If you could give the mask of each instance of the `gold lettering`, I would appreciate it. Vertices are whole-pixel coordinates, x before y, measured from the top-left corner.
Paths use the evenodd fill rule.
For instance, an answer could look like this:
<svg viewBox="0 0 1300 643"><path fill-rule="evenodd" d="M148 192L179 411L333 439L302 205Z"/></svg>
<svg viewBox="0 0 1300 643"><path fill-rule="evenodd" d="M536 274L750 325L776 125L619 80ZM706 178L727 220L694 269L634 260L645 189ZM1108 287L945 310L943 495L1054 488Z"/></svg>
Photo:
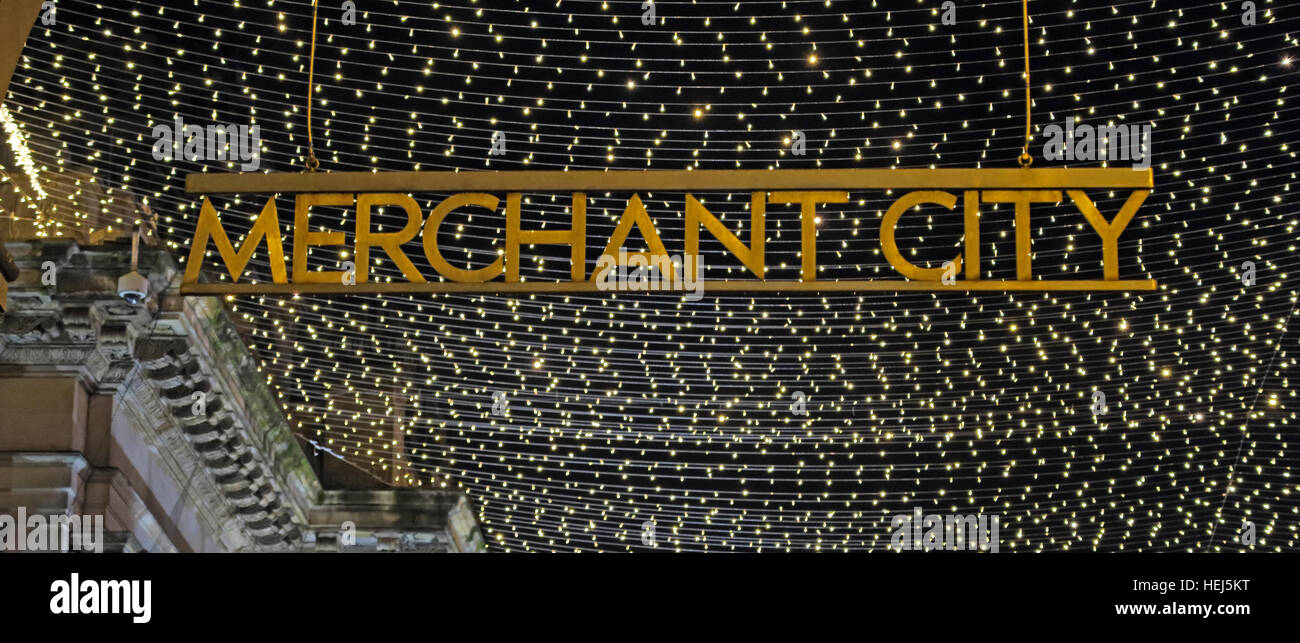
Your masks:
<svg viewBox="0 0 1300 643"><path fill-rule="evenodd" d="M966 279L971 281L980 280L980 230L979 191L973 190L966 190L963 197L964 205L964 222L966 257Z"/></svg>
<svg viewBox="0 0 1300 643"><path fill-rule="evenodd" d="M298 283L342 283L343 271L316 271L312 272L307 270L307 255L309 246L330 246L343 245L345 240L344 233L337 231L315 232L311 231L308 222L309 209L313 206L352 206L355 194L347 193L317 193L296 195L293 260L293 282Z"/></svg>
<svg viewBox="0 0 1300 643"><path fill-rule="evenodd" d="M913 191L899 198L888 209L882 221L881 240L884 254L889 263L901 274L909 279L919 281L941 281L944 271L944 267L930 268L922 268L913 264L903 257L897 246L895 235L897 222L907 210L922 203L936 203L950 210L956 205L956 197L950 193L942 191ZM958 253L953 260L955 270L960 271L962 264L962 254Z"/></svg>
<svg viewBox="0 0 1300 643"><path fill-rule="evenodd" d="M413 263L401 249L401 245L410 241L419 233L422 220L422 213L416 201L410 195L386 193L364 193L357 196L356 247L356 283L366 283L368 279L370 248L374 246L383 248L390 258L399 268L408 281L420 283L427 282ZM376 205L395 205L403 208L407 215L407 224L398 233L373 233L370 228L371 208Z"/></svg>
<svg viewBox="0 0 1300 643"><path fill-rule="evenodd" d="M790 204L797 203L801 204L801 281L806 282L816 281L816 205L828 203L842 203L848 201L848 193L841 191L777 191L770 194L770 202Z"/></svg>
<svg viewBox="0 0 1300 643"><path fill-rule="evenodd" d="M269 255L269 265L274 283L287 283L286 269L275 198L273 194L268 200L237 254L209 199L205 197L201 206L200 215L183 279L184 283L197 283L208 240L212 239L233 281L238 282L255 249L262 239L266 238Z"/></svg>
<svg viewBox="0 0 1300 643"><path fill-rule="evenodd" d="M438 204L430 214L425 223L422 239L426 257L438 273L456 282L487 282L504 272L504 257L498 256L494 262L487 267L471 270L461 269L451 266L442 255L437 244L437 235L439 226L448 213L457 208L468 205L478 205L494 212L500 201L498 197L484 193L457 193Z"/></svg>
<svg viewBox="0 0 1300 643"><path fill-rule="evenodd" d="M645 265L649 265L651 258L660 255L666 255L667 251L652 221L649 217L638 194L633 193L616 227L601 255L614 258L613 266L619 265L619 250L626 241L633 225L639 229L649 248L650 252L628 253L624 255L629 258L637 256L644 258ZM592 280L599 278L599 268L592 274Z"/></svg>
<svg viewBox="0 0 1300 643"><path fill-rule="evenodd" d="M1057 190L990 190L982 193L981 198L985 203L1015 203L1015 220L1017 280L1024 281L1032 279L1031 249L1032 230L1030 219L1030 203L1055 203L1061 201L1061 192Z"/></svg>
<svg viewBox="0 0 1300 643"><path fill-rule="evenodd" d="M1150 190L1135 190L1128 198L1112 222L1107 223L1090 198L1082 190L1068 190L1067 192L1078 208L1102 239L1103 247L1103 271L1105 280L1118 280L1119 264L1117 242L1120 235L1129 223L1140 206L1150 193Z"/></svg>
<svg viewBox="0 0 1300 643"><path fill-rule="evenodd" d="M766 197L764 192L753 192L751 196L751 205L750 244L748 248L691 194L686 194L685 223L685 255L698 256L701 224L730 251L759 279L763 279L765 272L765 213Z"/></svg>
<svg viewBox="0 0 1300 643"><path fill-rule="evenodd" d="M520 247L522 243L537 244L566 244L571 246L571 281L585 281L586 259L586 193L576 192L572 194L571 228L567 230L521 230L520 193L509 193L507 197L506 218L506 247L505 252L506 282L520 282Z"/></svg>

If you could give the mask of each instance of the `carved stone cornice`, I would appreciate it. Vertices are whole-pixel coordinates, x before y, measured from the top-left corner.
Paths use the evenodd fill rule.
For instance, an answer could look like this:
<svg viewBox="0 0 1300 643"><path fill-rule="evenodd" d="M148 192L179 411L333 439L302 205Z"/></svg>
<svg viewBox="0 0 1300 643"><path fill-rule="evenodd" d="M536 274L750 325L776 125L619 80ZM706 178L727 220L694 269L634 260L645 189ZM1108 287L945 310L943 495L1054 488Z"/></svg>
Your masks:
<svg viewBox="0 0 1300 643"><path fill-rule="evenodd" d="M203 368L187 337L148 338L135 344L135 355L142 369L142 378L161 399L165 412L176 419L182 433L223 496L234 509L234 514L258 545L272 548L293 546L301 537L301 521L295 521L294 511L283 502L284 496L268 466L263 449L249 439L255 434L228 400L231 396L217 389L209 372Z"/></svg>

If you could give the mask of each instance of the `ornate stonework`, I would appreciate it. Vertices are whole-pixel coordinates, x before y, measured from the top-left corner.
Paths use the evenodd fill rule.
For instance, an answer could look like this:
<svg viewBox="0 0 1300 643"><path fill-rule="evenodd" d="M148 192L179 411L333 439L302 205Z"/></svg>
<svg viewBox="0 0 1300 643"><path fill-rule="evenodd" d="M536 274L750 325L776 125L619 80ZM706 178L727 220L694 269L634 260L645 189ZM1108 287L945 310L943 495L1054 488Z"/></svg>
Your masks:
<svg viewBox="0 0 1300 643"><path fill-rule="evenodd" d="M108 245L82 249L70 241L7 243L23 274L9 289L9 311L0 321L0 374L66 374L80 377L89 391L115 396L115 404L146 444L157 451L167 473L185 490L187 501L209 532L223 534L222 540L235 549L270 550L295 548L319 485L277 406L256 371L232 324L216 301L199 298L180 299L172 287L178 270L167 252L145 249L138 270L149 278L152 296L140 305L130 305L116 295L116 276L128 271L129 246ZM40 281L50 263L54 263L54 286ZM204 396L204 404L194 405L196 393Z"/></svg>
<svg viewBox="0 0 1300 643"><path fill-rule="evenodd" d="M407 489L385 490L325 490L319 504L313 508L302 546L302 551L321 552L411 552L422 553L483 551L483 544L475 521L467 525L462 518L469 508L464 495L456 492Z"/></svg>
<svg viewBox="0 0 1300 643"><path fill-rule="evenodd" d="M298 444L276 398L219 299L177 296L178 270L168 252L142 248L138 271L149 279L151 295L139 305L128 304L116 294L116 278L129 270L130 245L119 243L83 248L68 240L6 243L22 272L10 287L7 313L0 316L0 378L74 377L90 396L112 397L111 426L119 448L132 450L152 474L165 477L168 499L160 514L184 516L199 543L188 546L201 551L315 551L355 549L369 551L479 551L484 546L463 493L419 490L322 491L320 479ZM166 551L175 549L152 516L160 511L128 493L132 483L97 464L88 469L113 490L123 522L146 527L113 536L118 551ZM346 539L360 544L339 546L340 531L349 521L355 530ZM54 283L42 282L52 263Z"/></svg>

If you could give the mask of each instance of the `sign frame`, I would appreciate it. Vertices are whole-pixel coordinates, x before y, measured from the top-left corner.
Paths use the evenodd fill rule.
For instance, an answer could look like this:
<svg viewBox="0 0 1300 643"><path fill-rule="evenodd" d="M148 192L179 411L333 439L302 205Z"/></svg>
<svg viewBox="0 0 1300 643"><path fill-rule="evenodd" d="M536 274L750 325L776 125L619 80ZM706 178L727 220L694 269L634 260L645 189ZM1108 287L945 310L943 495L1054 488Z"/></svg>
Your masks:
<svg viewBox="0 0 1300 643"><path fill-rule="evenodd" d="M455 280L353 283L322 281L319 276L339 273L305 272L305 246L332 245L343 233L294 230L294 278L289 278L280 241L278 218L255 232L243 243L268 244L275 283L242 283L237 280L256 247L242 247L237 254L212 210L210 221L201 213L194 246L180 290L182 295L422 293L464 293L497 294L606 292L595 277L579 279L579 262L585 277L585 246L579 252L578 234L585 240L586 192L632 192L625 220L635 205L645 215L638 193L660 191L688 194L688 211L691 192L752 191L755 209L768 203L802 204L802 280L767 280L762 277L762 239L751 239L750 249L758 256L757 279L704 280L705 290L719 292L1098 291L1155 291L1158 285L1151 279L1118 279L1117 240L1153 187L1153 170L1121 168L942 168L938 169L498 171L247 173L199 173L186 176L186 193L205 195L204 210L211 208L207 195L271 194L267 209L275 217L275 195L297 194L294 224L306 228L306 210L313 204L327 204L331 196L376 197L409 198L409 193L434 192L483 197L485 193L507 193L507 218L512 206L516 230L507 225L507 254L513 248L517 267L519 243L567 243L574 247L572 281L525 281L505 270L484 280L463 277L480 271L459 271ZM938 280L939 268L920 268L904 260L893 239L893 225L912 206L927 202L953 208L957 197L944 190L961 190L967 237L978 238L980 202L1014 203L1017 256L1017 280L981 280L978 243L967 247L966 279ZM905 279L815 280L816 204L847 201L847 190L904 190L886 215L880 238L887 259ZM1103 240L1104 279L1085 280L1033 279L1030 264L1030 203L1058 202L1069 197ZM517 230L520 193L572 192L574 199L574 227L564 231ZM211 239L216 241L234 281L199 283L199 267ZM687 226L705 227L738 257L746 247L701 206ZM1119 214L1107 221L1083 190L1132 190ZM643 216L627 224L617 247L632 225L654 224ZM392 255L392 249L373 241L366 250L381 248ZM760 211L750 231L763 230Z"/></svg>

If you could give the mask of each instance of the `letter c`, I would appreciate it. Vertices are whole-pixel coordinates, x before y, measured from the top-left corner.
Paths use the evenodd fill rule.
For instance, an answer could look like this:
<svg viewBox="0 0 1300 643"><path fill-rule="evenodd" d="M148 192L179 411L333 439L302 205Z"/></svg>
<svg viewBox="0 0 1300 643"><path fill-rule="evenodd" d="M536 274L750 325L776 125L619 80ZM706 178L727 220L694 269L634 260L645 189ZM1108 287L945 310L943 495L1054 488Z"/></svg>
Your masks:
<svg viewBox="0 0 1300 643"><path fill-rule="evenodd" d="M422 240L426 257L438 273L456 282L486 282L504 273L504 257L499 255L494 263L486 267L472 270L461 269L451 266L442 255L437 245L437 234L441 223L448 213L457 208L467 205L478 205L495 212L500 201L499 197L484 193L460 193L450 196L433 209L425 223Z"/></svg>
<svg viewBox="0 0 1300 643"><path fill-rule="evenodd" d="M956 198L953 194L942 191L913 191L901 197L892 204L883 218L881 232L881 241L886 260L901 274L911 280L926 281L941 281L944 271L944 267L930 268L922 268L913 264L903 257L898 248L895 238L895 228L902 215L910 208L923 203L936 203L950 210L956 205ZM952 261L955 267L954 271L960 273L962 266L962 256L959 252Z"/></svg>

